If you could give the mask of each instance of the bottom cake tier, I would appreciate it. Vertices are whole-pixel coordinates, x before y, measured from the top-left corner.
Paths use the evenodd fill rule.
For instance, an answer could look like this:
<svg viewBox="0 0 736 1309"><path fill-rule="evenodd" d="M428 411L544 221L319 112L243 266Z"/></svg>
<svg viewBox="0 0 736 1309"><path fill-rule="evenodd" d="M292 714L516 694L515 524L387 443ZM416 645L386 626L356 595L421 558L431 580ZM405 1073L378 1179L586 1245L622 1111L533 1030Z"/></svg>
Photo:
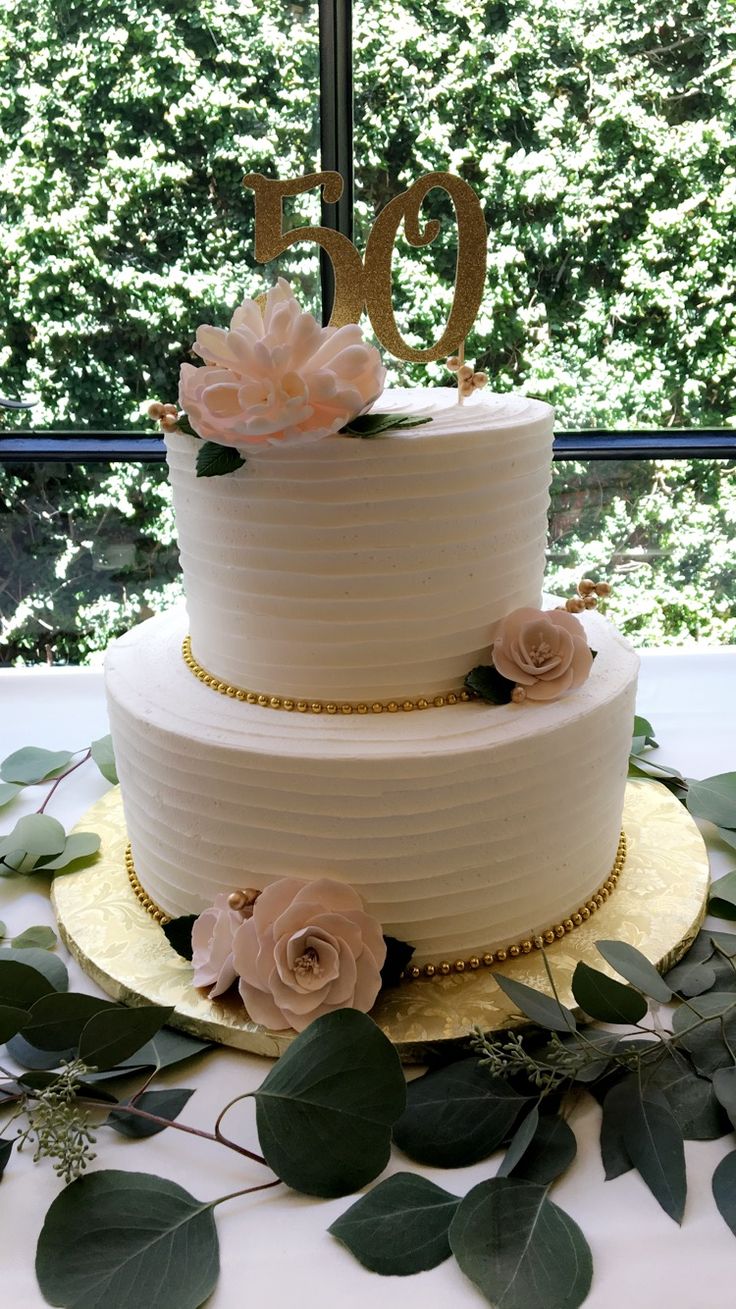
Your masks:
<svg viewBox="0 0 736 1309"><path fill-rule="evenodd" d="M414 946L414 964L475 957L532 937L572 916L605 883L616 862L635 700L638 657L605 620L593 612L583 616L591 647L598 652L590 678L576 691L557 702L496 706L473 702L409 712L348 715L275 710L219 694L196 679L181 657L187 618L182 608L140 624L110 647L105 668L110 720L134 867L143 891L168 915L199 913L221 892L248 887L261 889L278 877L331 878L351 884L388 934Z"/></svg>

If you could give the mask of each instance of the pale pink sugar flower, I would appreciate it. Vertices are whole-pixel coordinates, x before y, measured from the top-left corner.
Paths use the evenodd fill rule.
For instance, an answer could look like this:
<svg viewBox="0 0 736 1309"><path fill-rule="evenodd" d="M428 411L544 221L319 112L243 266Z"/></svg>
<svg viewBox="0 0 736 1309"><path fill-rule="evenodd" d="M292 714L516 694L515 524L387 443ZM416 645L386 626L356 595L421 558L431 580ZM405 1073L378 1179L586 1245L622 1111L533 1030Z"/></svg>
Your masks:
<svg viewBox="0 0 736 1309"><path fill-rule="evenodd" d="M240 978L239 991L251 1020L275 1030L291 1027L300 1032L317 1016L346 1006L366 1012L372 1008L381 986L380 972L387 952L380 923L365 912L360 897L350 886L325 878L308 882L286 877L271 884L257 897L252 916L238 928L233 943L233 964Z"/></svg>
<svg viewBox="0 0 736 1309"><path fill-rule="evenodd" d="M194 969L193 983L197 987L209 987L209 998L215 998L225 993L236 981L237 975L233 962L233 940L236 932L243 922L244 916L242 912L231 907L229 893L220 893L216 898L212 906L199 915L192 927L192 962Z"/></svg>
<svg viewBox="0 0 736 1309"><path fill-rule="evenodd" d="M205 361L204 366L181 365L179 402L195 431L204 439L231 446L313 442L340 430L348 421L369 408L382 392L386 374L377 349L365 343L359 326L320 327L312 315L301 311L287 282L282 279L267 294L263 313L256 301L247 298L232 316L230 330L205 325L198 328L194 350Z"/></svg>
<svg viewBox="0 0 736 1309"><path fill-rule="evenodd" d="M499 674L524 688L526 700L550 701L581 685L589 677L594 657L587 643L585 631L579 620L565 610L542 611L531 608L519 608L505 618L492 647L493 662Z"/></svg>

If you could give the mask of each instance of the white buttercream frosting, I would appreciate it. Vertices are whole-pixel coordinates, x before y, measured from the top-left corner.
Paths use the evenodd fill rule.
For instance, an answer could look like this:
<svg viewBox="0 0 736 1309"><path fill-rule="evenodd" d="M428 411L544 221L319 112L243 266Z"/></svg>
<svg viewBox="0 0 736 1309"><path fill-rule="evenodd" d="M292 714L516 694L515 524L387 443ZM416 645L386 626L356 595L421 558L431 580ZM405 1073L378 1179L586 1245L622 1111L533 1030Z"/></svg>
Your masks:
<svg viewBox="0 0 736 1309"><path fill-rule="evenodd" d="M469 668L485 659L497 622L516 607L539 604L544 563L552 437L552 409L542 402L518 396L476 396L459 406L455 390L386 391L375 410L429 417L427 425L392 431L372 440L333 435L309 446L245 448L246 466L225 476L196 479L197 439L177 433L166 437L194 658L218 676L247 689L288 697L366 701L436 694L460 686Z"/></svg>
<svg viewBox="0 0 736 1309"><path fill-rule="evenodd" d="M172 915L201 912L221 892L244 886L262 888L278 877L331 878L352 884L387 933L414 944L417 961L465 957L530 935L571 913L603 883L613 863L619 834L634 705L637 657L599 614L584 614L583 621L597 655L590 678L575 692L553 703L495 706L472 703L421 712L341 717L290 714L233 701L200 684L186 667L179 651L188 621L180 610L137 626L110 648L106 667L110 715L130 841L139 878L153 899Z"/></svg>

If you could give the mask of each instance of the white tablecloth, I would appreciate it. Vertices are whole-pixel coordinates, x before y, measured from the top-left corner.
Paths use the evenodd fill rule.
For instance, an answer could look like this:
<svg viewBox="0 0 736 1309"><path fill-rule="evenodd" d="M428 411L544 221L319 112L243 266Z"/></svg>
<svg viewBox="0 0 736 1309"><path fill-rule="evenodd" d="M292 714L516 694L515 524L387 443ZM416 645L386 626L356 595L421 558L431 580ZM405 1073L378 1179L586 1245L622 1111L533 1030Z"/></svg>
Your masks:
<svg viewBox="0 0 736 1309"><path fill-rule="evenodd" d="M664 1214L635 1172L604 1184L598 1141L600 1111L587 1096L571 1118L579 1146L577 1160L553 1189L553 1198L577 1220L591 1245L596 1273L586 1309L652 1309L696 1309L706 1298L718 1306L732 1304L736 1285L736 1243L715 1208L709 1180L718 1161L736 1144L732 1136L716 1142L686 1144L689 1192L681 1230ZM373 1309L376 1303L410 1309L479 1308L486 1303L451 1260L433 1271L410 1278L383 1278L367 1273L326 1231L352 1200L318 1201L279 1188L229 1203L216 1211L223 1269L210 1309L291 1309L300 1303L325 1309ZM638 708L654 724L661 747L660 757L694 778L736 769L736 649L693 653L648 653L643 659ZM0 670L0 759L22 745L77 749L107 731L101 674L93 670ZM266 1179L266 1170L214 1144L168 1130L146 1142L128 1142L106 1131L99 1133L97 1167L158 1173L179 1183L201 1199L211 1198ZM0 1187L2 1302L10 1309L32 1309L43 1304L33 1273L36 1240L45 1212L61 1186L48 1163L34 1166L28 1153L12 1158ZM218 1111L231 1097L258 1086L270 1065L256 1057L218 1049L201 1059L172 1071L161 1084L196 1087L181 1120L211 1130ZM12 932L53 919L42 881L20 878L0 882L0 915ZM90 764L61 784L48 812L71 825L107 787ZM419 1170L458 1195L494 1174L500 1155L465 1170ZM230 1136L257 1149L252 1100L236 1106L225 1127ZM31 792L4 812L0 827L6 832L21 813L36 807ZM736 864L736 855L715 843L712 864L717 877ZM71 986L94 989L74 964L70 964ZM395 1151L388 1170L414 1168Z"/></svg>

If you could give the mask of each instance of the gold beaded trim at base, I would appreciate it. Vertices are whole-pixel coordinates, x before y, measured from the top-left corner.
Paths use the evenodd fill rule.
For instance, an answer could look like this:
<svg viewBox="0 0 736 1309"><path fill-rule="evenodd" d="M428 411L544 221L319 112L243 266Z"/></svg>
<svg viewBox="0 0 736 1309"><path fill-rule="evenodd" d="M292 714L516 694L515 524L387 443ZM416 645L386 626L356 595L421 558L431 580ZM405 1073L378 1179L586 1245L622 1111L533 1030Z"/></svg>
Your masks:
<svg viewBox="0 0 736 1309"><path fill-rule="evenodd" d="M136 874L130 842L125 846L125 865L128 878L132 889L137 899L148 913L162 926L171 921L171 916L167 914L155 903L142 886Z"/></svg>
<svg viewBox="0 0 736 1309"><path fill-rule="evenodd" d="M236 700L273 709L306 713L338 715L361 714L421 710L467 702L473 698L465 688L437 695L400 700L365 702L347 702L310 699L297 699L261 693L232 685L209 672L194 657L191 650L191 637L187 634L182 645L182 654L187 667L202 683L221 694Z"/></svg>
<svg viewBox="0 0 736 1309"><path fill-rule="evenodd" d="M625 864L627 849L626 834L621 830L615 860L609 875L597 892L567 918L533 936L490 952L471 956L467 959L409 966L401 974L401 980L415 980L476 971L482 967L490 967L542 949L560 939L588 920L608 899L617 883ZM171 921L170 916L160 909L140 884L135 870L130 843L126 843L125 866L132 889L138 900L152 917L162 925Z"/></svg>
<svg viewBox="0 0 736 1309"><path fill-rule="evenodd" d="M475 971L483 967L490 967L544 948L561 939L590 918L606 901L617 884L625 863L627 848L626 836L623 830L620 835L614 864L608 877L596 893L567 918L535 935L496 950L454 961L444 960L438 963L428 963L408 966L401 975L402 980L415 980Z"/></svg>

